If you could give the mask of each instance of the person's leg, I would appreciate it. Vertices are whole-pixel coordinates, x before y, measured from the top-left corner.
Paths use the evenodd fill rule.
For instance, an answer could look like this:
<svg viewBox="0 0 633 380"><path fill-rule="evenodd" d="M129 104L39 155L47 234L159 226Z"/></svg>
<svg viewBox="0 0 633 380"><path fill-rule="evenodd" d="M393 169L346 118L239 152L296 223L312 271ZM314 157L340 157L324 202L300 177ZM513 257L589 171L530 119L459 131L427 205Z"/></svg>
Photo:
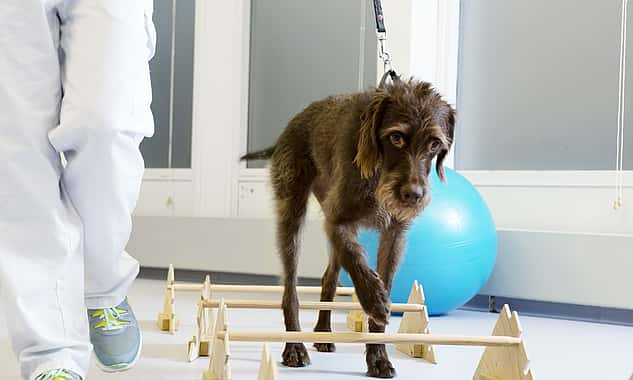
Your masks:
<svg viewBox="0 0 633 380"><path fill-rule="evenodd" d="M152 0L66 0L60 10L61 30L63 101L62 100L60 126L49 134L50 141L57 150L65 155L68 162L63 174L63 183L84 225L85 289L85 301L88 308L97 309L114 307L123 301L131 284L138 273L138 262L124 251L131 232L131 215L137 200L144 168L144 163L138 147L142 138L153 134L153 118L150 110L151 90L148 61L154 53L154 32L151 20Z"/></svg>
<svg viewBox="0 0 633 380"><path fill-rule="evenodd" d="M81 246L81 224L60 182L62 167L59 154L50 145L47 133L58 124L61 89L58 50L59 23L54 6L40 0L1 0L0 6L0 284L3 293L2 306L7 320L13 348L18 357L23 379L31 380L40 373L55 368L69 369L83 376L88 369L90 348L83 296L84 270Z"/></svg>

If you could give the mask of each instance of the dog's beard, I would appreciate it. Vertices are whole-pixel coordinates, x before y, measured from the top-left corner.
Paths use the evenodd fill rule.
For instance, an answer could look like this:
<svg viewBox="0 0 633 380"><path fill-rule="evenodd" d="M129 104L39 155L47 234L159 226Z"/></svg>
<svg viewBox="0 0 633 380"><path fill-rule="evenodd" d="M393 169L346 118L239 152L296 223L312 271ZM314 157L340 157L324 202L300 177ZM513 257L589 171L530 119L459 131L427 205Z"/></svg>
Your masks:
<svg viewBox="0 0 633 380"><path fill-rule="evenodd" d="M414 205L407 205L400 200L396 195L397 179L395 175L384 174L380 178L376 190L376 198L380 208L390 217L386 220L392 219L399 222L408 222L417 216L428 204L430 200L426 194L422 200Z"/></svg>

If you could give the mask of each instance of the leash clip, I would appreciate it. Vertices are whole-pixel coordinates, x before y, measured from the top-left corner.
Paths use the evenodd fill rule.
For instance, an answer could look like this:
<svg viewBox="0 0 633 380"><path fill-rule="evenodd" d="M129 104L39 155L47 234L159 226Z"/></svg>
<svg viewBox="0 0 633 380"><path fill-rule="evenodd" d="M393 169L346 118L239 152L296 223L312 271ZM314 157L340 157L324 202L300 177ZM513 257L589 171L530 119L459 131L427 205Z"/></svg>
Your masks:
<svg viewBox="0 0 633 380"><path fill-rule="evenodd" d="M379 43L379 57L383 62L384 68L384 72L395 71L391 62L391 55L387 49L386 45L387 37L386 32L378 32L377 35Z"/></svg>

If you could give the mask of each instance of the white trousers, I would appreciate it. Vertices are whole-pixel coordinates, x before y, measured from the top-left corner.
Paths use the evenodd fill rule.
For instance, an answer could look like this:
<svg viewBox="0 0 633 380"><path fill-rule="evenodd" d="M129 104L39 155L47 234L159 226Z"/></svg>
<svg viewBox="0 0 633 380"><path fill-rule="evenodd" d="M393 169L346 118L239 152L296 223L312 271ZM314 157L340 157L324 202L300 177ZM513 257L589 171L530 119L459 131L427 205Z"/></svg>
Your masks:
<svg viewBox="0 0 633 380"><path fill-rule="evenodd" d="M153 121L150 109L151 91L148 62L154 52L155 33L152 21L152 0L0 0L0 285L13 347L20 363L22 377L29 380L42 370L57 368L70 369L85 377L89 363L91 346L89 342L86 309L111 307L122 301L138 272L138 262L124 252L131 230L131 214L137 200L144 167L139 148L142 137L153 135ZM60 158L62 152L67 162L64 166Z"/></svg>

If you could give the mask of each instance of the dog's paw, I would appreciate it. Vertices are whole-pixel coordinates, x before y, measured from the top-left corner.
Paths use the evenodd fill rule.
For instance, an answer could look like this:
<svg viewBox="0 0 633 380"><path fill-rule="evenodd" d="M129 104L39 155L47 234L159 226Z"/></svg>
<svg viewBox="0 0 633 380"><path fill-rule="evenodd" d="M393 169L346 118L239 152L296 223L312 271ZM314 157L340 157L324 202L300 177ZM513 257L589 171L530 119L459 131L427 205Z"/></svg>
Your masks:
<svg viewBox="0 0 633 380"><path fill-rule="evenodd" d="M317 351L322 352L334 352L336 351L336 347L334 343L314 343L314 346Z"/></svg>
<svg viewBox="0 0 633 380"><path fill-rule="evenodd" d="M334 343L314 343L313 345L317 351L322 352L335 352L336 348ZM314 332L332 332L330 324L328 319L328 321L327 325L316 324L318 325L314 327Z"/></svg>
<svg viewBox="0 0 633 380"><path fill-rule="evenodd" d="M395 370L388 358L384 344L379 346L368 346L366 357L368 370L367 371L367 376L378 378L393 378L396 374Z"/></svg>
<svg viewBox="0 0 633 380"><path fill-rule="evenodd" d="M287 343L285 347L284 351L282 355L282 365L289 367L304 367L310 364L310 359L306 348L304 344L300 343Z"/></svg>
<svg viewBox="0 0 633 380"><path fill-rule="evenodd" d="M396 372L391 363L388 359L381 359L373 364L373 365L368 367L367 376L377 378L392 378L396 376Z"/></svg>
<svg viewBox="0 0 633 380"><path fill-rule="evenodd" d="M373 285L366 289L362 299L360 294L357 295L363 306L364 311L373 322L379 325L387 325L390 312L390 302L389 295L385 289L380 279L376 276L377 281L373 281Z"/></svg>

